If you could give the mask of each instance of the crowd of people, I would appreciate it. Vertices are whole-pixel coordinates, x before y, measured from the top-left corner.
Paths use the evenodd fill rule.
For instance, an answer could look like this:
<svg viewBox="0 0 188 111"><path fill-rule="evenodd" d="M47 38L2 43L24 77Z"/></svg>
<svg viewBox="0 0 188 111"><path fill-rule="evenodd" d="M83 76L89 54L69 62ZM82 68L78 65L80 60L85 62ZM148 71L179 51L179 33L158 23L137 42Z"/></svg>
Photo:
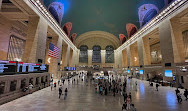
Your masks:
<svg viewBox="0 0 188 111"><path fill-rule="evenodd" d="M114 78L112 75L112 78L110 78L106 80L107 79L101 79L103 80L98 79L98 80L95 84L95 88L96 92L97 92L101 95L110 95L110 94L115 97L116 95L120 95L124 97L123 98L124 102L123 100L122 110L127 110L136 111L136 108L135 108L133 103L132 100L131 92L127 92L127 80L126 76L122 82L121 78ZM135 84L137 85L137 81Z"/></svg>
<svg viewBox="0 0 188 111"><path fill-rule="evenodd" d="M120 76L120 78L116 78L112 76L113 77L106 79L99 79L91 78L90 81L94 85L96 93L98 93L101 95L105 95L103 96L110 95L116 97L116 95L118 95L122 96L123 100L122 111L125 110L136 111L136 109L133 103L132 98L131 92L128 92L127 87L127 79L132 79L130 78L124 77L123 81ZM79 74L77 78L61 77L56 83L56 81L54 82L52 78L50 84L51 88L52 91L52 89L56 90L57 85L58 86L59 92L59 99L61 99L61 96L64 95L64 99L65 100L66 100L68 93L68 88L65 87L64 90L64 94L63 93L63 87L65 83L66 80L67 82L67 84L70 85L72 81L72 84L78 84L80 79L81 82L84 82L85 85L88 86L89 78L85 77L85 79L83 79L83 75L81 75ZM178 102L179 103L183 102L182 101L181 94L178 88L175 90ZM186 101L188 100L187 95L188 97L188 90L186 89L185 88L184 94ZM156 91L158 91L158 87L160 86L157 82L156 84ZM153 87L154 84L151 82L149 82L149 86L152 87ZM137 81L135 81L135 86L137 92Z"/></svg>

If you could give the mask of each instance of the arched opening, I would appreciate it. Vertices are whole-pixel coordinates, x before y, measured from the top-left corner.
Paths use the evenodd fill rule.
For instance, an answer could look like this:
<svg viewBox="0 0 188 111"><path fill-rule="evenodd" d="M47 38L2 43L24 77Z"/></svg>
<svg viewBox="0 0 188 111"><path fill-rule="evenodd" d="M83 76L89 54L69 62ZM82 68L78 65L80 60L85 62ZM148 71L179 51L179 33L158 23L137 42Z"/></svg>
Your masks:
<svg viewBox="0 0 188 111"><path fill-rule="evenodd" d="M63 29L67 36L68 36L68 30L65 24L63 27Z"/></svg>
<svg viewBox="0 0 188 111"><path fill-rule="evenodd" d="M134 27L131 29L130 36L130 37L134 35L137 31L136 27Z"/></svg>
<svg viewBox="0 0 188 111"><path fill-rule="evenodd" d="M186 30L182 32L184 45L185 51L184 50L185 54L185 59L188 60L188 30Z"/></svg>
<svg viewBox="0 0 188 111"><path fill-rule="evenodd" d="M126 37L124 37L122 41L122 44L126 42Z"/></svg>
<svg viewBox="0 0 188 111"><path fill-rule="evenodd" d="M88 63L88 46L84 45L80 46L80 48L79 61L81 63Z"/></svg>
<svg viewBox="0 0 188 111"><path fill-rule="evenodd" d="M142 26L143 26L149 22L156 14L157 16L157 10L156 9L152 9L148 11L144 17Z"/></svg>
<svg viewBox="0 0 188 111"><path fill-rule="evenodd" d="M106 50L105 63L114 63L114 47L112 46L106 46L105 50Z"/></svg>
<svg viewBox="0 0 188 111"><path fill-rule="evenodd" d="M101 63L101 47L97 45L95 45L94 47L93 45L93 49L92 62L95 63Z"/></svg>
<svg viewBox="0 0 188 111"><path fill-rule="evenodd" d="M58 14L54 7L50 7L49 9L50 13L51 13L58 23L59 23L59 19Z"/></svg>

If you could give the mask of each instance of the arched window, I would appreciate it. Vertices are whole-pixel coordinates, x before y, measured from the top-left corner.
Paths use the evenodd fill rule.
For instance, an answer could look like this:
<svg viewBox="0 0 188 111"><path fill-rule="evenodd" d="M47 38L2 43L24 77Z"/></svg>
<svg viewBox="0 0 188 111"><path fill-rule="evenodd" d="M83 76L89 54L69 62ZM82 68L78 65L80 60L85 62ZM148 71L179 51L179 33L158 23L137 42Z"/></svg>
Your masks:
<svg viewBox="0 0 188 111"><path fill-rule="evenodd" d="M50 7L49 9L50 13L51 13L58 23L59 23L59 19L58 14L54 7Z"/></svg>
<svg viewBox="0 0 188 111"><path fill-rule="evenodd" d="M67 36L68 36L68 30L66 26L63 26L63 29Z"/></svg>
<svg viewBox="0 0 188 111"><path fill-rule="evenodd" d="M114 63L114 50L113 46L108 46L105 48L106 50L105 63Z"/></svg>
<svg viewBox="0 0 188 111"><path fill-rule="evenodd" d="M183 39L185 51L185 59L188 60L188 30L187 30L183 32L182 31L183 37Z"/></svg>
<svg viewBox="0 0 188 111"><path fill-rule="evenodd" d="M126 42L126 37L124 37L122 41L122 44Z"/></svg>
<svg viewBox="0 0 188 111"><path fill-rule="evenodd" d="M101 63L101 47L97 45L95 46L93 46L93 50L92 61L94 63Z"/></svg>
<svg viewBox="0 0 188 111"><path fill-rule="evenodd" d="M80 49L79 60L80 63L88 63L88 47L86 45L82 45L81 47L80 45Z"/></svg>
<svg viewBox="0 0 188 111"><path fill-rule="evenodd" d="M148 11L144 17L143 21L143 25L141 26L143 26L149 22L156 14L157 16L157 10L156 9L152 9Z"/></svg>

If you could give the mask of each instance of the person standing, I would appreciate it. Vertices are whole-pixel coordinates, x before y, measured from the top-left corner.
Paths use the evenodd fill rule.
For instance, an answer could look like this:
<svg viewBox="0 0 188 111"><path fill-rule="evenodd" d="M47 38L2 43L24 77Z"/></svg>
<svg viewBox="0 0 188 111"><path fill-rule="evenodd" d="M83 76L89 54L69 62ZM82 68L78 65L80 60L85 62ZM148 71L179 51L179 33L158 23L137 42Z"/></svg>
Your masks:
<svg viewBox="0 0 188 111"><path fill-rule="evenodd" d="M187 98L188 94L188 90L186 89L185 88L184 95L186 99L187 102L188 98L188 96Z"/></svg>
<svg viewBox="0 0 188 111"><path fill-rule="evenodd" d="M62 94L62 85L60 85L59 90L59 100Z"/></svg>
<svg viewBox="0 0 188 111"><path fill-rule="evenodd" d="M33 86L30 82L28 87L29 89L29 94L31 94Z"/></svg>
<svg viewBox="0 0 188 111"><path fill-rule="evenodd" d="M50 82L51 92L53 87L53 82Z"/></svg>
<svg viewBox="0 0 188 111"><path fill-rule="evenodd" d="M60 78L58 81L58 87L60 83Z"/></svg>
<svg viewBox="0 0 188 111"><path fill-rule="evenodd" d="M65 92L64 100L66 100L68 93L68 89L66 87Z"/></svg>
<svg viewBox="0 0 188 111"><path fill-rule="evenodd" d="M176 92L176 97L179 92L180 94L180 92L178 88L174 91Z"/></svg>

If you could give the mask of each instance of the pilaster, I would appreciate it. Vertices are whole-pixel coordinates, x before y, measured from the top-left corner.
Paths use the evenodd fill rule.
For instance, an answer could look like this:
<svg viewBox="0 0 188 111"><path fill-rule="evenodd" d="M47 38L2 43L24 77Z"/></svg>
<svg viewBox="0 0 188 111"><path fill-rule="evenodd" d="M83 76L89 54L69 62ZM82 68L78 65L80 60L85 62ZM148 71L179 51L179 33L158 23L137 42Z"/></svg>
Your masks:
<svg viewBox="0 0 188 111"><path fill-rule="evenodd" d="M46 22L43 22L46 20L43 20L43 19L36 16L30 16L29 18L29 22L28 27L26 43L25 50L23 58L23 61L27 63L38 63L38 59L41 59L43 64L44 62L45 64L45 52L46 46L47 30L48 26Z"/></svg>

